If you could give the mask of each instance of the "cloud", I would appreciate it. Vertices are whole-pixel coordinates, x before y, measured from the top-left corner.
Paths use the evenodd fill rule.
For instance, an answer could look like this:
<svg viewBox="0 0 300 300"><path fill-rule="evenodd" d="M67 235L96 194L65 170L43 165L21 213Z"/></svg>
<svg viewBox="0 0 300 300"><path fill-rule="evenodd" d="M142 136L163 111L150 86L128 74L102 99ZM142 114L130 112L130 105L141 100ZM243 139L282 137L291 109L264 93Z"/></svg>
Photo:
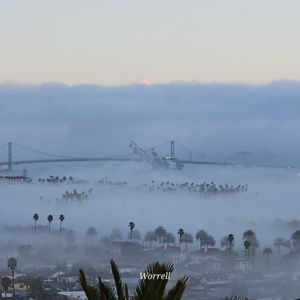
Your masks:
<svg viewBox="0 0 300 300"><path fill-rule="evenodd" d="M129 153L128 142L133 139L147 148L174 139L180 143L207 155L221 160L233 158L237 150L250 150L260 159L267 159L262 153L269 153L268 158L276 162L294 163L299 162L300 143L298 137L300 126L299 114L300 108L300 82L274 82L267 85L179 83L150 85L152 86L136 85L113 87L105 87L94 85L80 85L68 86L60 84L22 85L4 83L0 85L0 110L1 142L12 141L38 149L73 156L93 156ZM178 154L185 158L189 155L188 151L177 148ZM161 150L166 152L168 148Z"/></svg>

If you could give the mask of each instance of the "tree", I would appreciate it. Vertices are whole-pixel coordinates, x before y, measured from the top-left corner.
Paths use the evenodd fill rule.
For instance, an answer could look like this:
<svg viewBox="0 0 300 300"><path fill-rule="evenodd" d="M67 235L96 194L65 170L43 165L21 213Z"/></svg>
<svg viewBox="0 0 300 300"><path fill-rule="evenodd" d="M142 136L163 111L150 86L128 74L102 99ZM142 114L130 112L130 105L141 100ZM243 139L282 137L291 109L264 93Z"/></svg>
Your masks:
<svg viewBox="0 0 300 300"><path fill-rule="evenodd" d="M281 256L281 247L284 247L285 241L285 239L283 238L277 238L274 240L274 244L273 244L276 248L277 246L278 251L278 255Z"/></svg>
<svg viewBox="0 0 300 300"><path fill-rule="evenodd" d="M135 242L137 240L141 240L142 237L140 231L136 230L134 230L128 234L128 238L133 240Z"/></svg>
<svg viewBox="0 0 300 300"><path fill-rule="evenodd" d="M229 243L229 249L230 253L231 253L234 242L234 235L233 234L229 234L227 238L227 239Z"/></svg>
<svg viewBox="0 0 300 300"><path fill-rule="evenodd" d="M244 240L245 254L246 257L249 261L250 255L250 247L251 245L249 241L247 239L245 242Z"/></svg>
<svg viewBox="0 0 300 300"><path fill-rule="evenodd" d="M162 243L163 237L164 239L167 233L166 229L162 226L160 226L156 228L155 231L154 231L160 245Z"/></svg>
<svg viewBox="0 0 300 300"><path fill-rule="evenodd" d="M53 220L53 217L50 213L50 216L49 214L47 218L49 225L49 233L50 231L50 225Z"/></svg>
<svg viewBox="0 0 300 300"><path fill-rule="evenodd" d="M9 288L11 285L11 280L10 278L5 276L6 277L2 277L1 280L1 284L3 288L5 296L6 299L7 297L7 293L9 289Z"/></svg>
<svg viewBox="0 0 300 300"><path fill-rule="evenodd" d="M15 279L14 274L15 276L15 270L17 266L17 259L13 257L11 257L10 259L9 257L7 264L8 268L10 268L12 277L12 295L14 299L15 297Z"/></svg>
<svg viewBox="0 0 300 300"><path fill-rule="evenodd" d="M34 221L35 225L35 231L36 233L37 226L37 222L39 218L39 216L36 212L33 216Z"/></svg>
<svg viewBox="0 0 300 300"><path fill-rule="evenodd" d="M87 238L88 236L88 241L90 241L90 245L93 246L94 242L94 238L97 234L97 230L93 227L89 227L86 232Z"/></svg>
<svg viewBox="0 0 300 300"><path fill-rule="evenodd" d="M165 244L169 245L170 244L175 244L175 237L172 233L168 232L167 232L165 236L166 237L164 237L162 242Z"/></svg>
<svg viewBox="0 0 300 300"><path fill-rule="evenodd" d="M255 255L255 251L259 246L258 240L257 240L255 232L251 230L246 230L243 235L243 240L245 241L249 241L250 243L250 247L248 251L248 254L251 259L252 266L254 267L255 259L254 261Z"/></svg>
<svg viewBox="0 0 300 300"><path fill-rule="evenodd" d="M267 270L269 267L269 263L270 257L273 253L272 249L268 247L264 249L262 253L264 254L262 255L266 257Z"/></svg>
<svg viewBox="0 0 300 300"><path fill-rule="evenodd" d="M299 251L300 249L300 230L298 230L294 232L291 237L293 248L297 251Z"/></svg>
<svg viewBox="0 0 300 300"><path fill-rule="evenodd" d="M164 279L160 277L154 280L143 278L139 280L137 287L133 290L133 295L129 298L128 288L127 284L123 284L118 268L114 261L111 259L111 268L115 284L115 289L109 286L99 278L98 284L94 286L91 285L87 282L84 271L80 268L79 273L79 278L81 286L88 300L104 300L102 299L111 300L144 300L148 299L155 300L181 300L184 293L188 276L178 280L174 286L169 290L167 292L166 288L169 278ZM143 274L152 276L155 274L159 274L164 275L173 273L174 267L172 263L164 264L157 262L156 263L149 265Z"/></svg>
<svg viewBox="0 0 300 300"><path fill-rule="evenodd" d="M60 235L61 233L62 227L62 223L65 219L64 215L62 213L59 217L60 223Z"/></svg>
<svg viewBox="0 0 300 300"><path fill-rule="evenodd" d="M135 227L135 223L131 221L128 225L128 226L130 230L130 239L132 243L133 240L133 230Z"/></svg>
<svg viewBox="0 0 300 300"><path fill-rule="evenodd" d="M189 243L193 243L193 236L189 233L184 233L182 237L182 242L186 243L185 244L185 248L186 254L187 256L187 244Z"/></svg>
<svg viewBox="0 0 300 300"><path fill-rule="evenodd" d="M197 239L200 243L200 248L201 250L203 246L207 244L208 235L206 231L202 230L199 230L196 234L196 241Z"/></svg>
<svg viewBox="0 0 300 300"><path fill-rule="evenodd" d="M184 235L184 231L181 227L178 231L179 239L179 249L181 247L182 237Z"/></svg>
<svg viewBox="0 0 300 300"><path fill-rule="evenodd" d="M206 245L208 249L208 246L215 246L215 240L213 236L209 235L208 236L207 240Z"/></svg>
<svg viewBox="0 0 300 300"><path fill-rule="evenodd" d="M152 249L152 242L157 241L157 237L154 231L150 231L146 233L144 237L144 241L149 242L149 248Z"/></svg>

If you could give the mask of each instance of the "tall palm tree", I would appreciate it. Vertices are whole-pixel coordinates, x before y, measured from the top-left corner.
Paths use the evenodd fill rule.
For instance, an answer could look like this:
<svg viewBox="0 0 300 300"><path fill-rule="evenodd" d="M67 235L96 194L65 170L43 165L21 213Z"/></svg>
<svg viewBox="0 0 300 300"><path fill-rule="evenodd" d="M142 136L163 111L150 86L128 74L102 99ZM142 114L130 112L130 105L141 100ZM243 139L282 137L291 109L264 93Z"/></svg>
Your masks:
<svg viewBox="0 0 300 300"><path fill-rule="evenodd" d="M179 239L179 249L181 247L182 237L184 234L184 229L180 228L178 231Z"/></svg>
<svg viewBox="0 0 300 300"><path fill-rule="evenodd" d="M182 237L182 241L185 243L185 247L186 257L187 255L188 250L187 248L187 244L189 243L193 243L193 236L189 233L184 233Z"/></svg>
<svg viewBox="0 0 300 300"><path fill-rule="evenodd" d="M97 230L93 227L89 227L86 232L87 238L88 236L88 242L90 239L90 245L93 246L94 242L94 236L98 235L97 234Z"/></svg>
<svg viewBox="0 0 300 300"><path fill-rule="evenodd" d="M157 241L157 237L154 231L150 231L146 233L144 237L144 241L149 242L149 248L152 249L152 242Z"/></svg>
<svg viewBox="0 0 300 300"><path fill-rule="evenodd" d="M166 229L162 226L160 226L156 228L155 231L154 231L160 244L162 243L163 237L164 239L167 233Z"/></svg>
<svg viewBox="0 0 300 300"><path fill-rule="evenodd" d="M37 222L39 218L39 216L36 212L33 216L33 217L35 224L35 231L36 233L37 226Z"/></svg>
<svg viewBox="0 0 300 300"><path fill-rule="evenodd" d="M234 240L234 235L233 234L229 234L227 238L229 244L229 248L230 254L232 252L232 248Z"/></svg>
<svg viewBox="0 0 300 300"><path fill-rule="evenodd" d="M109 286L99 278L98 284L94 286L90 285L87 281L83 270L79 269L79 278L81 286L85 293L88 300L104 300L102 299L111 300L178 300L182 299L188 277L184 277L178 280L172 288L166 291L166 288L169 278L164 279L160 277L160 278L153 280L145 278L139 280L138 284L134 290L133 295L129 298L128 288L127 284L123 284L118 268L114 261L111 259L111 268L115 284L115 289ZM174 267L172 263L164 264L157 262L156 263L149 265L143 274L148 275L159 274L164 275L173 273Z"/></svg>
<svg viewBox="0 0 300 300"><path fill-rule="evenodd" d="M11 257L10 259L9 257L7 264L8 268L10 268L12 276L12 294L14 300L15 297L15 270L17 266L17 259L13 257Z"/></svg>
<svg viewBox="0 0 300 300"><path fill-rule="evenodd" d="M133 230L135 227L135 223L131 221L128 225L128 226L130 230L130 239L132 243L133 240Z"/></svg>
<svg viewBox="0 0 300 300"><path fill-rule="evenodd" d="M62 223L65 219L64 215L62 213L59 217L60 223L60 235L61 233L62 227Z"/></svg>
<svg viewBox="0 0 300 300"><path fill-rule="evenodd" d="M50 225L53 220L53 217L50 213L50 216L49 214L47 218L49 225L49 233L50 231Z"/></svg>

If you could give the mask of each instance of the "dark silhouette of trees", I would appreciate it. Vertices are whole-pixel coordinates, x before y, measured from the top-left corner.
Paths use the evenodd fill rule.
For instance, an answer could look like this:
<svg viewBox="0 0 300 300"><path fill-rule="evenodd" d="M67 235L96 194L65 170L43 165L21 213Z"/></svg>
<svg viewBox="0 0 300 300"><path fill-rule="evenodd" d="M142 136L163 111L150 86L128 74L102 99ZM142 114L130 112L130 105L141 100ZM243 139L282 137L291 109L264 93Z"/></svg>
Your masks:
<svg viewBox="0 0 300 300"><path fill-rule="evenodd" d="M53 217L50 213L50 216L49 214L47 218L49 225L49 227L48 228L50 233L50 225L53 220Z"/></svg>
<svg viewBox="0 0 300 300"><path fill-rule="evenodd" d="M37 229L37 222L39 218L39 216L36 212L33 216L34 221L35 225L35 233Z"/></svg>
<svg viewBox="0 0 300 300"><path fill-rule="evenodd" d="M7 297L7 293L12 282L10 278L6 276L4 277L2 277L1 280L1 284L3 288L4 292L4 295L6 299Z"/></svg>
<svg viewBox="0 0 300 300"><path fill-rule="evenodd" d="M114 261L111 259L111 268L115 285L115 289L114 289L108 285L99 278L98 284L94 286L91 285L87 282L84 271L80 268L79 273L79 278L81 286L85 293L88 300L105 300L103 299L112 300L144 300L149 299L154 300L180 300L183 296L188 278L184 277L178 280L174 286L170 290L166 290L168 279L159 278L154 280L144 279L140 279L137 286L133 292L133 294L130 298L127 284L123 284L118 268ZM157 262L148 266L144 274L160 274L162 275L172 273L174 268L173 264L162 264Z"/></svg>
<svg viewBox="0 0 300 300"><path fill-rule="evenodd" d="M230 254L232 252L232 248L234 244L234 236L232 233L228 235L227 238L229 244L229 248Z"/></svg>
<svg viewBox="0 0 300 300"><path fill-rule="evenodd" d="M182 239L183 234L184 236L184 229L180 228L178 231L179 239L179 249L181 247Z"/></svg>
<svg viewBox="0 0 300 300"><path fill-rule="evenodd" d="M167 232L165 228L162 226L160 226L156 228L155 231L154 231L159 243L160 244L161 244L163 240L166 236Z"/></svg>
<svg viewBox="0 0 300 300"><path fill-rule="evenodd" d="M128 233L128 238L132 240L134 242L140 240L141 240L142 236L140 232L141 231L136 230L132 230L134 231Z"/></svg>
<svg viewBox="0 0 300 300"><path fill-rule="evenodd" d="M206 231L204 230L199 230L196 234L195 236L197 241L198 240L200 243L200 248L201 250L203 246L207 244L208 235Z"/></svg>
<svg viewBox="0 0 300 300"><path fill-rule="evenodd" d="M61 233L62 227L62 223L65 219L64 215L62 213L59 217L60 223L60 235Z"/></svg>
<svg viewBox="0 0 300 300"><path fill-rule="evenodd" d="M157 237L154 231L150 231L146 233L144 237L144 241L147 242L149 242L149 248L152 249L152 243L156 241L157 241Z"/></svg>
<svg viewBox="0 0 300 300"><path fill-rule="evenodd" d="M256 248L260 247L259 246L258 240L257 240L255 232L252 230L246 230L243 234L243 239L244 241L248 241L250 242L250 246L247 252L248 252L249 258L250 256L252 266L254 267L255 263L255 256Z"/></svg>
<svg viewBox="0 0 300 300"><path fill-rule="evenodd" d="M163 243L168 245L171 244L175 244L175 240L176 240L174 235L172 233L168 232L167 232L162 241Z"/></svg>
<svg viewBox="0 0 300 300"><path fill-rule="evenodd" d="M291 237L293 247L297 252L300 251L300 230L298 230L294 232Z"/></svg>
<svg viewBox="0 0 300 300"><path fill-rule="evenodd" d="M185 251L187 256L188 249L187 247L188 243L192 244L194 240L193 241L193 236L189 233L184 233L182 237L182 242L186 243L185 244Z"/></svg>
<svg viewBox="0 0 300 300"><path fill-rule="evenodd" d="M277 247L278 251L278 255L281 256L281 248L284 247L290 249L291 247L291 242L288 240L283 239L285 238L276 238L273 245L276 247Z"/></svg>
<svg viewBox="0 0 300 300"><path fill-rule="evenodd" d="M273 252L271 248L268 247L264 249L262 253L264 254L262 255L266 257L266 261L267 269L269 269L270 256L274 253Z"/></svg>
<svg viewBox="0 0 300 300"><path fill-rule="evenodd" d="M97 234L97 230L93 227L89 227L86 232L86 233L88 240L88 244L93 247L94 243L94 238Z"/></svg>
<svg viewBox="0 0 300 300"><path fill-rule="evenodd" d="M132 243L133 241L133 231L135 227L135 224L132 220L128 225L128 226L130 230L130 239Z"/></svg>
<svg viewBox="0 0 300 300"><path fill-rule="evenodd" d="M8 259L7 265L10 270L11 270L12 282L12 295L14 299L15 297L15 270L17 266L17 259L13 257L12 257Z"/></svg>

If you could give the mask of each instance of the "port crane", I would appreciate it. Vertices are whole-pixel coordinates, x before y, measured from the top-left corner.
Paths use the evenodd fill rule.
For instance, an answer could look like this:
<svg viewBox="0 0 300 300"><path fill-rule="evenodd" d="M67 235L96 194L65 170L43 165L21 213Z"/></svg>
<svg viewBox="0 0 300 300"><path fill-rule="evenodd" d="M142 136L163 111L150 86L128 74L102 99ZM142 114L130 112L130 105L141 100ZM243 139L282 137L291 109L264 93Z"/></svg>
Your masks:
<svg viewBox="0 0 300 300"><path fill-rule="evenodd" d="M147 152L138 146L135 142L131 140L129 146L133 151L136 154L144 161L148 163L154 168L163 168L168 169L170 168L175 169L179 169L179 170L183 168L183 164L177 161L175 157L167 156L162 156L153 148L150 149L150 153Z"/></svg>

